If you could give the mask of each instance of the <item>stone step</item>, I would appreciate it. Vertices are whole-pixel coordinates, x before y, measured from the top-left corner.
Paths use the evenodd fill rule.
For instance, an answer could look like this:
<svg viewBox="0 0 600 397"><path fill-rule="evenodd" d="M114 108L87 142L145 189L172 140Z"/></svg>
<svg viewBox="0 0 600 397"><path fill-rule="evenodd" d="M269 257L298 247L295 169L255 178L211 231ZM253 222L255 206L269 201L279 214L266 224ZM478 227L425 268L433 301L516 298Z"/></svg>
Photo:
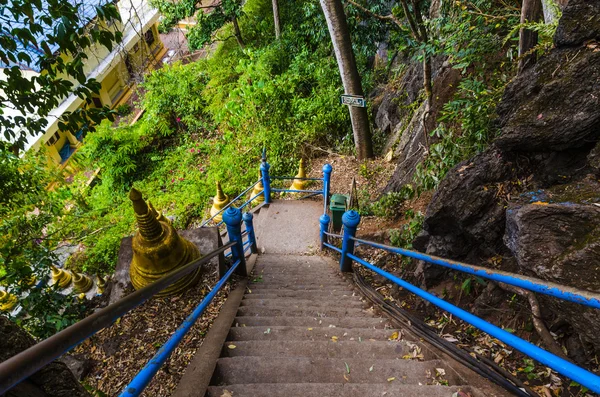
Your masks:
<svg viewBox="0 0 600 397"><path fill-rule="evenodd" d="M343 281L329 281L325 280L321 281L301 280L289 280L285 281L277 281L257 282L253 282L249 283L248 288L260 288L261 286L265 286L269 288L281 288L308 289L317 289L326 288L331 289L350 288L349 284Z"/></svg>
<svg viewBox="0 0 600 397"><path fill-rule="evenodd" d="M330 341L315 341L279 340L264 340L234 341L226 343L222 351L222 357L252 356L269 357L311 357L320 359L329 358L350 358L366 360L381 359L391 359L404 358L408 356L415 357L413 360L433 359L428 350L420 349L418 345L407 341L374 341L366 339L361 342L344 340L334 343ZM228 348L232 343L236 348Z"/></svg>
<svg viewBox="0 0 600 397"><path fill-rule="evenodd" d="M319 327L328 327L332 325L336 327L349 328L349 327L370 328L382 329L389 328L389 321L385 318L363 317L344 317L340 318L330 317L282 317L284 316L273 317L241 316L235 318L234 325L239 327L246 326L296 326Z"/></svg>
<svg viewBox="0 0 600 397"><path fill-rule="evenodd" d="M281 288L269 288L269 286L264 286L258 285L246 290L246 295L251 294L315 294L316 297L320 294L327 295L346 296L358 295L358 291L354 289L345 287L341 288L328 288L326 289L323 287L307 289Z"/></svg>
<svg viewBox="0 0 600 397"><path fill-rule="evenodd" d="M364 310L353 308L340 308L334 309L330 308L316 309L301 309L279 308L268 308L260 307L242 306L238 308L237 316L254 316L277 317L283 316L286 317L307 317L311 318L316 317L368 317L373 316L373 311L368 309Z"/></svg>
<svg viewBox="0 0 600 397"><path fill-rule="evenodd" d="M269 291L263 294L263 290L256 292L246 293L243 299L268 299L287 298L310 299L314 298L317 299L336 299L334 300L349 299L359 300L363 299L356 293L352 293L347 291L323 291L319 290L315 291L310 291L302 290L298 291L278 290L274 290L277 292Z"/></svg>
<svg viewBox="0 0 600 397"><path fill-rule="evenodd" d="M278 307L282 307L303 309L312 308L343 307L346 308L365 308L368 306L359 300L350 299L308 299L286 298L279 297L274 299L243 299L240 306Z"/></svg>
<svg viewBox="0 0 600 397"><path fill-rule="evenodd" d="M358 292L349 285L345 286L327 287L319 285L320 286L290 286L286 287L267 285L259 283L254 283L251 288L249 285L250 291L279 292L283 291L288 292L304 291L317 292L333 292L354 293Z"/></svg>
<svg viewBox="0 0 600 397"><path fill-rule="evenodd" d="M341 275L339 267L329 266L329 265L320 267L322 266L299 267L289 266L285 267L268 265L256 265L254 268L254 272L258 273L285 274L310 274L321 273L335 275Z"/></svg>
<svg viewBox="0 0 600 397"><path fill-rule="evenodd" d="M393 397L450 397L458 391L462 391L473 397L483 397L484 395L475 388L464 386L420 385L399 384L395 381L383 383L373 384L367 383L363 384L347 383L315 383L239 384L224 386L210 386L207 392L207 397L221 397L225 396L246 397L318 397L329 396L362 397L378 396Z"/></svg>
<svg viewBox="0 0 600 397"><path fill-rule="evenodd" d="M412 360L396 359L389 360L383 359L366 360L360 359L320 359L301 357L271 357L267 360L262 357L227 357L218 359L217 366L213 378L213 385L239 384L280 383L387 383L396 382L400 384L428 384L438 381L452 385L460 384L458 377L445 363L439 360L433 360L421 362ZM445 375L441 377L436 376L439 370L445 371Z"/></svg>
<svg viewBox="0 0 600 397"><path fill-rule="evenodd" d="M335 336L337 341L367 340L371 339L376 340L387 340L395 331L391 329L357 328L352 327L348 328L328 327L313 327L309 325L305 326L256 326L234 327L229 330L228 341L245 340L306 340L313 341L320 340L335 343L331 338Z"/></svg>
<svg viewBox="0 0 600 397"><path fill-rule="evenodd" d="M348 283L348 281L343 278L339 276L334 274L330 275L320 273L310 274L272 274L258 273L251 276L250 280L256 282L256 280L263 280L263 282L285 282L310 281L319 282L323 281L334 282L341 282Z"/></svg>

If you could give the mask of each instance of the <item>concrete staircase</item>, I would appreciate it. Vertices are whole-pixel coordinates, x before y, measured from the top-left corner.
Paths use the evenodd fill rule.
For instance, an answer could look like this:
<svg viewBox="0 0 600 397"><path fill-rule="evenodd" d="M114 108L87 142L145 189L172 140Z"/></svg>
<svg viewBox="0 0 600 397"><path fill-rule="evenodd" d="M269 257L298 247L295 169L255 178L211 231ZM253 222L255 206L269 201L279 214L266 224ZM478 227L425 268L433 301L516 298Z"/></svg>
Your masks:
<svg viewBox="0 0 600 397"><path fill-rule="evenodd" d="M507 394L465 369L458 363L418 341L405 330L395 329L389 321L376 313L354 288L350 276L340 274L336 261L327 257L310 255L318 246L318 219L323 207L314 202L278 202L260 210L255 222L259 251L265 252L258 256L245 290L241 290L237 298L230 295L233 307L224 308L221 314L231 316L219 325L219 318L213 327L224 333L220 339L211 339L212 328L196 360L190 366L174 396L209 396L213 397L250 396L256 397L329 396L499 396ZM281 252L281 241L295 239L294 253ZM216 358L216 365L207 363L211 354ZM288 236L290 227L294 228L296 234Z"/></svg>
<svg viewBox="0 0 600 397"><path fill-rule="evenodd" d="M336 273L335 264L328 259L317 256L266 255L259 256L252 277L224 346L208 390L207 396L314 396L337 395L351 396L380 395L403 395L450 396L458 390L470 391L459 374L442 361L428 354L427 361L409 360L414 351L424 351L419 345L405 340L398 340L399 330L395 330L386 319L378 317L357 294L349 282Z"/></svg>

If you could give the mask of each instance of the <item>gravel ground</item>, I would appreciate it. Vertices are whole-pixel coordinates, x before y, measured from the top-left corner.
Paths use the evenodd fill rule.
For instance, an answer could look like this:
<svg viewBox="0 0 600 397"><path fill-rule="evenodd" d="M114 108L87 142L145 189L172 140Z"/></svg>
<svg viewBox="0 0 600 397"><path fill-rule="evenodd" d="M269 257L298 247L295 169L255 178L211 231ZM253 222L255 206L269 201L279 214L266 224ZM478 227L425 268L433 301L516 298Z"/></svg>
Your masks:
<svg viewBox="0 0 600 397"><path fill-rule="evenodd" d="M199 283L194 287L179 295L168 297L151 299L121 318L112 326L103 330L75 349L74 355L92 360L93 367L82 383L96 392L97 397L118 395L193 310L217 281L218 273L214 270L203 274ZM185 337L156 375L142 395L150 397L166 397L171 395L178 383L185 369L202 343L205 336L216 317L229 292L235 286L228 282L217 295L211 304Z"/></svg>

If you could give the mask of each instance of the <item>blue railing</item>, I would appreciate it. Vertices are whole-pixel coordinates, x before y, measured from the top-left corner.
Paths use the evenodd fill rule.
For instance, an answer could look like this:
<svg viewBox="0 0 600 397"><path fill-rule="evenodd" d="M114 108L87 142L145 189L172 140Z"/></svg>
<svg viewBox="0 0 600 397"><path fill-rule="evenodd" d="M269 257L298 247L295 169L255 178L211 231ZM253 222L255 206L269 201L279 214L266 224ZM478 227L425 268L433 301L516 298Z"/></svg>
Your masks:
<svg viewBox="0 0 600 397"><path fill-rule="evenodd" d="M391 274L377 267L371 263L355 255L354 251L356 244L365 245L469 274L551 296L595 308L600 308L600 294L564 286L534 278L462 263L441 258L405 249L394 247L356 238L356 231L360 221L360 215L354 211L348 211L342 216L343 230L343 235L336 235L328 232L329 218L325 213L320 219L321 245L322 249L328 248L340 253L340 271L345 272L352 272L352 262L359 264L457 317L516 349L522 353L547 366L594 392L600 393L600 376L582 368L502 329L432 294L409 283L397 276ZM342 238L341 249L328 242L329 238Z"/></svg>
<svg viewBox="0 0 600 397"><path fill-rule="evenodd" d="M264 204L270 204L272 201L272 193L306 193L307 197L319 195L323 195L324 209L324 214L327 214L327 204L330 192L330 180L333 167L329 164L325 164L322 169L323 177L319 178L315 178L290 176L270 176L270 169L271 167L266 158L266 150L263 149L260 168L261 174L261 178L247 188L216 213L202 223L199 227L204 227L208 225L217 217L225 212L228 208L235 207L237 202L241 199L258 184L262 182L263 186L262 190L242 203L238 208L241 210L245 208L262 195L264 198ZM286 180L315 181L322 181L322 190L303 190L274 188L271 186L273 181L283 181ZM215 225L218 227L225 223L223 219Z"/></svg>

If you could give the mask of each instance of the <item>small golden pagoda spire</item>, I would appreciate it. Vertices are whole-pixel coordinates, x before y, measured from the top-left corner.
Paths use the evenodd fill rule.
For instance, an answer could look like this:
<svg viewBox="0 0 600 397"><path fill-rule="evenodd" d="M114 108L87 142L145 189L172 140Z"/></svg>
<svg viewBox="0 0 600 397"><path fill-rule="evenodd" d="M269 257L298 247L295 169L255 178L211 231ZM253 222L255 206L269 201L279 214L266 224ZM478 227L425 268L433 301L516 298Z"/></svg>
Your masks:
<svg viewBox="0 0 600 397"><path fill-rule="evenodd" d="M262 175L260 169L258 173L259 179L259 181L255 186L250 195L250 199L251 198L256 196L264 190L264 186L262 180ZM263 202L264 202L264 194L261 194L261 195L255 198L252 202L253 205L257 205Z"/></svg>
<svg viewBox="0 0 600 397"><path fill-rule="evenodd" d="M221 222L222 218L222 213L215 215L220 211L230 202L229 197L225 195L222 189L220 182L216 180L216 194L213 200L213 206L211 207L210 214L211 216L215 216L213 219L215 223Z"/></svg>
<svg viewBox="0 0 600 397"><path fill-rule="evenodd" d="M139 229L139 232L146 240L151 241L158 240L162 237L163 229L157 218L149 208L148 204L142 199L142 193L132 187L129 196L130 200L132 201L135 214Z"/></svg>
<svg viewBox="0 0 600 397"><path fill-rule="evenodd" d="M132 240L133 257L130 267L130 277L134 288L139 289L157 280L172 271L200 257L200 253L196 246L178 235L170 222L144 201L139 191L132 189L129 195L134 209L139 228ZM158 294L159 297L179 292L196 282L200 274L200 268L197 271L179 280Z"/></svg>
<svg viewBox="0 0 600 397"><path fill-rule="evenodd" d="M71 284L72 276L70 272L66 270L58 268L51 264L51 269L52 279L59 287L63 289L68 287Z"/></svg>
<svg viewBox="0 0 600 397"><path fill-rule="evenodd" d="M290 190L305 190L308 181L300 179L294 179L292 185L290 186ZM304 162L302 158L300 161L298 174L294 177L299 178L306 178L306 174L304 166Z"/></svg>
<svg viewBox="0 0 600 397"><path fill-rule="evenodd" d="M88 291L92 288L93 284L93 282L89 277L84 274L75 272L73 275L73 280L74 288L75 292L84 293Z"/></svg>
<svg viewBox="0 0 600 397"><path fill-rule="evenodd" d="M106 284L106 279L102 278L98 273L97 276L97 293L98 295L102 295L104 292Z"/></svg>
<svg viewBox="0 0 600 397"><path fill-rule="evenodd" d="M18 301L17 297L13 294L11 294L3 290L0 290L0 311L7 312L9 312L13 310L16 305L17 305Z"/></svg>

